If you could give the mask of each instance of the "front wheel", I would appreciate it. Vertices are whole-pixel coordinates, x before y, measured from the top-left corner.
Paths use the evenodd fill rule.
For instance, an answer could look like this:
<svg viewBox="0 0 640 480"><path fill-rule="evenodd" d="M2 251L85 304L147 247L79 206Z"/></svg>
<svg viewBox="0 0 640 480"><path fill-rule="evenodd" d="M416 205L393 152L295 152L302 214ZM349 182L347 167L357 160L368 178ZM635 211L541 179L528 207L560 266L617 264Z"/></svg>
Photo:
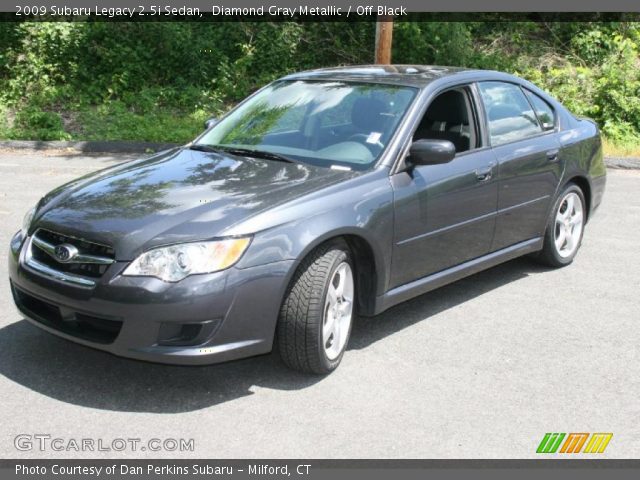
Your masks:
<svg viewBox="0 0 640 480"><path fill-rule="evenodd" d="M539 258L542 262L553 267L560 267L570 264L575 257L581 244L586 217L584 196L582 190L576 185L570 182L558 197L547 223L543 249L540 253Z"/></svg>
<svg viewBox="0 0 640 480"><path fill-rule="evenodd" d="M355 300L355 286L352 261L347 246L339 243L319 247L303 261L296 273L282 305L277 329L278 345L282 359L290 368L308 373L326 374L336 369L341 360L347 345L351 329Z"/></svg>

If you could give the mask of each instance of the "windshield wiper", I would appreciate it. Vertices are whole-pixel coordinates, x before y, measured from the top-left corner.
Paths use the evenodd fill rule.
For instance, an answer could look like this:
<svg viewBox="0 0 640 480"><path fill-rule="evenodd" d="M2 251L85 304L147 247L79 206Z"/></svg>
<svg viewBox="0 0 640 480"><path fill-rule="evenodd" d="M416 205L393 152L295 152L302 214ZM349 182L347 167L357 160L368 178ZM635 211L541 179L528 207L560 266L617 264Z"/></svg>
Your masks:
<svg viewBox="0 0 640 480"><path fill-rule="evenodd" d="M230 153L235 155L252 157L291 163L298 163L297 161L282 155L275 153L266 151L232 147L218 145L200 144L193 144L188 147L192 150L207 152L222 153L220 152Z"/></svg>
<svg viewBox="0 0 640 480"><path fill-rule="evenodd" d="M236 155L245 156L265 159L278 161L290 163L297 163L295 160L279 154L271 152L260 150L256 150L243 148L227 147L223 147L221 146L217 149Z"/></svg>
<svg viewBox="0 0 640 480"><path fill-rule="evenodd" d="M198 151L219 153L223 150L212 145L202 144L193 144L189 146L189 149Z"/></svg>

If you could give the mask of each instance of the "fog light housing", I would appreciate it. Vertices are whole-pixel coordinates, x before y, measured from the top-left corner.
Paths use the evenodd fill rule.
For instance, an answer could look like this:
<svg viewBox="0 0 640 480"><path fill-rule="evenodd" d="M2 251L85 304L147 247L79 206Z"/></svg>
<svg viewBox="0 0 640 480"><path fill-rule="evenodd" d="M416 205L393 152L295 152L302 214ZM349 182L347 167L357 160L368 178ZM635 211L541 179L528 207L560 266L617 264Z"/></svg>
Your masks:
<svg viewBox="0 0 640 480"><path fill-rule="evenodd" d="M179 323L173 322L163 322L160 327L158 337L158 345L165 346L194 346L203 344L212 337L220 323L220 319L216 320L210 320L202 322Z"/></svg>

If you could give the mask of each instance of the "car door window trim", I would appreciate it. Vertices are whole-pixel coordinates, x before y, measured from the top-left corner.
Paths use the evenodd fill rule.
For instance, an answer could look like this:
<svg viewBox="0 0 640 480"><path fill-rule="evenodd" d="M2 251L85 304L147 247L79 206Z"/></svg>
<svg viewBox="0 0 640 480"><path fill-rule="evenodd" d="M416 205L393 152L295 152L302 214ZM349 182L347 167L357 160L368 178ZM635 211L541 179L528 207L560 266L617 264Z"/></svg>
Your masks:
<svg viewBox="0 0 640 480"><path fill-rule="evenodd" d="M559 132L560 128L560 118L557 112L557 109L553 108L555 116L555 125L553 130L544 130L537 134L523 138L507 142L497 145L493 145L488 130L488 115L485 106L481 99L479 99L482 103L482 111L484 123L487 131L487 136L486 140L490 148L497 148L541 137ZM514 85L521 88L525 88L520 83L503 80L488 79L475 82L474 83L479 90L479 83L490 82L500 82ZM552 106L550 102L546 102ZM533 94L536 93L531 90ZM546 101L542 96L541 98Z"/></svg>
<svg viewBox="0 0 640 480"><path fill-rule="evenodd" d="M476 82L468 81L444 85L428 96L428 100L423 100L420 95L415 96L414 103L420 111L410 125L400 127L397 133L405 135L404 144L399 150L399 152L391 166L389 174L391 176L403 171L402 167L405 161L408 156L410 147L413 142L413 137L421 122L434 100L439 96L447 91L459 89L464 89L466 98L471 111L471 116L470 121L475 121L476 141L476 147L460 152L456 152L455 158L452 161L464 156L489 149L490 145L486 143L484 136L484 129L482 125L482 116L477 103L477 99L473 87ZM409 119L409 111L405 117ZM422 106L417 105L421 102L424 102Z"/></svg>
<svg viewBox="0 0 640 480"><path fill-rule="evenodd" d="M545 133L555 131L557 127L558 121L558 115L556 109L547 101L529 89L520 85L520 87L532 108L534 113L538 119L540 125ZM532 95L536 97L546 104L550 109L553 115L553 128L549 129L545 129L543 122L539 115L538 110L533 103L529 95Z"/></svg>

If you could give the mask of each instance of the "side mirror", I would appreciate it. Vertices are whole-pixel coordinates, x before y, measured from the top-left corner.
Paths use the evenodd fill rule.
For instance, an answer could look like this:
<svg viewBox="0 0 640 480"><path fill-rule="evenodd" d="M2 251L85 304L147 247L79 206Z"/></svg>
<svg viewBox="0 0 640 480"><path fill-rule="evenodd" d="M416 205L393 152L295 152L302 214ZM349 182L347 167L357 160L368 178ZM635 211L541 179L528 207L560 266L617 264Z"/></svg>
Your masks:
<svg viewBox="0 0 640 480"><path fill-rule="evenodd" d="M421 139L413 142L409 151L409 162L414 165L432 165L448 163L455 157L456 151L454 144L450 141L446 140L430 139Z"/></svg>
<svg viewBox="0 0 640 480"><path fill-rule="evenodd" d="M212 127L218 123L218 122L217 118L213 117L208 119L204 122L204 125L205 129L208 129Z"/></svg>

